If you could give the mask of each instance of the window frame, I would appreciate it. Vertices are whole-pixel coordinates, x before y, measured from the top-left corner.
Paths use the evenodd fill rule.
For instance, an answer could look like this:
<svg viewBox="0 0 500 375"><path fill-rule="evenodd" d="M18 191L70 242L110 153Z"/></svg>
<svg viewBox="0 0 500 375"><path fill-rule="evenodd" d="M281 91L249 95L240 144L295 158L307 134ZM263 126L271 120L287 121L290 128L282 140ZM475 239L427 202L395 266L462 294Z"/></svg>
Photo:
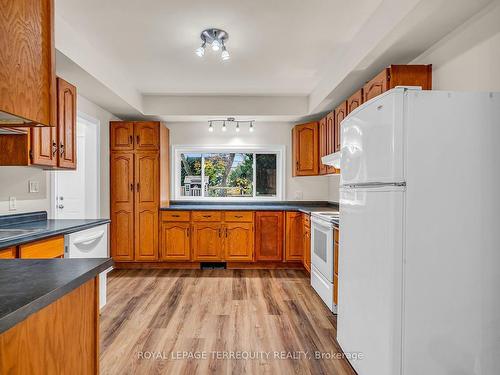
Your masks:
<svg viewBox="0 0 500 375"><path fill-rule="evenodd" d="M229 145L213 146L179 145L173 145L171 152L171 179L173 183L171 187L171 196L178 201L197 201L220 202L243 202L282 201L284 198L285 184L285 145L277 145L259 146L255 145L227 146ZM253 197L225 197L185 196L181 195L181 160L180 155L183 153L198 153L202 154L213 153L241 153L276 154L276 179L277 183L276 192L276 196L272 197L256 196L256 159L255 154L253 160L254 169L253 190ZM204 169L202 166L202 182L204 175Z"/></svg>

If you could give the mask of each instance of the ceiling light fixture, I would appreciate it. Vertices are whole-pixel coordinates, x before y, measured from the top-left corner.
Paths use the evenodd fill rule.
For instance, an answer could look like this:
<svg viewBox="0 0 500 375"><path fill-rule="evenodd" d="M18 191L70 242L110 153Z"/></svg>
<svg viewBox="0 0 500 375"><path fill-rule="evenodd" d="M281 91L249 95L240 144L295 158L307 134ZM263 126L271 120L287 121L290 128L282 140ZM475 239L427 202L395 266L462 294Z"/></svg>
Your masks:
<svg viewBox="0 0 500 375"><path fill-rule="evenodd" d="M254 130L253 120L252 122L251 120L249 128L249 132L253 132Z"/></svg>
<svg viewBox="0 0 500 375"><path fill-rule="evenodd" d="M238 134L241 130L241 125L249 124L249 131L252 132L254 131L254 120L238 121L233 117L227 117L229 118L219 120L217 119L207 121L209 122L209 126L208 128L209 132L214 132L215 127L213 126L218 124L216 123L221 123L222 125L221 131L226 132L228 128L228 125L235 124L235 130Z"/></svg>
<svg viewBox="0 0 500 375"><path fill-rule="evenodd" d="M212 50L216 52L222 49L221 56L221 60L225 61L229 60L230 56L226 48L225 43L229 37L227 32L220 29L213 28L204 30L201 34L200 37L202 41L202 45L196 49L195 53L200 57L203 57L205 53L205 48L207 44L211 46Z"/></svg>
<svg viewBox="0 0 500 375"><path fill-rule="evenodd" d="M224 133L227 129L226 124L226 121L223 122L222 130Z"/></svg>
<svg viewBox="0 0 500 375"><path fill-rule="evenodd" d="M240 129L239 122L236 122L236 127L235 131L238 132L240 132Z"/></svg>
<svg viewBox="0 0 500 375"><path fill-rule="evenodd" d="M214 130L212 123L212 121L209 122L209 126L208 130L209 132L213 132Z"/></svg>

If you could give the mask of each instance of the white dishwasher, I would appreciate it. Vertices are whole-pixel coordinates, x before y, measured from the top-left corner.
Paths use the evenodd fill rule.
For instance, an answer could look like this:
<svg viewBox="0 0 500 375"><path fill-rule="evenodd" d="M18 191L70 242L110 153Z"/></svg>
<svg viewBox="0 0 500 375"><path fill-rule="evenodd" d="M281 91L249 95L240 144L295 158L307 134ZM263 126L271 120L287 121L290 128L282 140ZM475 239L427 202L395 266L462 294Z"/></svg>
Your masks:
<svg viewBox="0 0 500 375"><path fill-rule="evenodd" d="M88 229L72 233L65 236L65 258L105 258L109 257L108 236L108 224L104 224ZM107 273L111 268L104 271L99 275L99 305L101 309L106 303L106 289Z"/></svg>

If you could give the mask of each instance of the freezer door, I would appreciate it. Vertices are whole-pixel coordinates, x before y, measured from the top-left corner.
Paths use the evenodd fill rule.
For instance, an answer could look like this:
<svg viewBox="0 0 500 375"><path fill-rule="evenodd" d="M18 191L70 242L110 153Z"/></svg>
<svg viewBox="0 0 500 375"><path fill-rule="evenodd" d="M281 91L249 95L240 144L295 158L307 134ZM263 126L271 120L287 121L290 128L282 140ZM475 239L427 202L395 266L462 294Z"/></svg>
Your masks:
<svg viewBox="0 0 500 375"><path fill-rule="evenodd" d="M338 313L337 340L345 353L362 353L362 359L350 360L351 364L359 375L371 375L376 374L393 375L400 374L401 360L402 274L404 191L400 188L341 189L340 202L340 226Z"/></svg>
<svg viewBox="0 0 500 375"><path fill-rule="evenodd" d="M341 172L340 185L352 184L381 183L395 183L404 182L403 143L404 138L403 123L403 107L404 89L394 89L372 100L350 114L341 124L341 155L340 168Z"/></svg>

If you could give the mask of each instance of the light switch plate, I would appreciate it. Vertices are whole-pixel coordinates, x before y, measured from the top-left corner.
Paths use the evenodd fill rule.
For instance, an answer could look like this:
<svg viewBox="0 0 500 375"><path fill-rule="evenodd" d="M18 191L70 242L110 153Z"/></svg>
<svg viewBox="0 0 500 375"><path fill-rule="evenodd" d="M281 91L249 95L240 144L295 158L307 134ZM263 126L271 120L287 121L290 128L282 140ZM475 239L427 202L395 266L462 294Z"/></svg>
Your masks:
<svg viewBox="0 0 500 375"><path fill-rule="evenodd" d="M9 211L15 211L17 208L17 204L16 197L9 197Z"/></svg>
<svg viewBox="0 0 500 375"><path fill-rule="evenodd" d="M29 193L38 193L39 191L39 181L29 181Z"/></svg>
<svg viewBox="0 0 500 375"><path fill-rule="evenodd" d="M296 200L300 200L303 199L303 192L301 191L296 191L295 194L295 198Z"/></svg>

